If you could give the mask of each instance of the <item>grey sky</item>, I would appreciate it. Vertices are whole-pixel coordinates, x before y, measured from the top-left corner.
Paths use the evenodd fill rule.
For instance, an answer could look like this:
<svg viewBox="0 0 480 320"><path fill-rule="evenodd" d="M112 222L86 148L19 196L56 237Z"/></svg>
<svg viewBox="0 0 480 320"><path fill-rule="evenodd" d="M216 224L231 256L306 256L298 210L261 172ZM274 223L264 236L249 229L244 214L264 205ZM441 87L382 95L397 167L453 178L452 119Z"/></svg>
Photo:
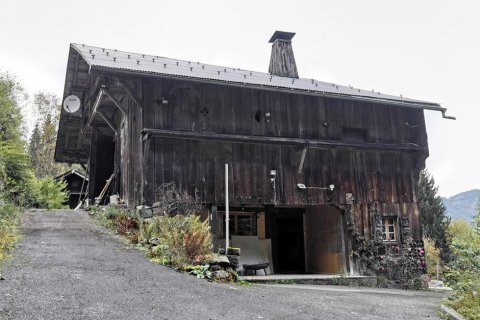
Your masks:
<svg viewBox="0 0 480 320"><path fill-rule="evenodd" d="M274 30L297 32L293 44L300 76L341 84L440 103L449 110L449 114L458 117L456 121L442 119L440 113L426 112L430 151L427 167L433 174L443 197L474 188L480 188L480 144L477 140L480 136L480 1L372 1L236 1L116 1L4 0L0 6L0 69L15 73L29 92L44 90L62 96L69 42L74 42L109 48L262 71L267 71L271 46L267 43Z"/></svg>

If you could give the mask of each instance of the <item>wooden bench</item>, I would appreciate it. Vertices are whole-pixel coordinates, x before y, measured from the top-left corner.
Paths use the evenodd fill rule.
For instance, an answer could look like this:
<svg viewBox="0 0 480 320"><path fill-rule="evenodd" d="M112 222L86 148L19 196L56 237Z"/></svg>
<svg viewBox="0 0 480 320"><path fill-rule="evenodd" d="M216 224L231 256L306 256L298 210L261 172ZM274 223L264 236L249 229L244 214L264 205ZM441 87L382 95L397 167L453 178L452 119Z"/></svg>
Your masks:
<svg viewBox="0 0 480 320"><path fill-rule="evenodd" d="M244 264L242 265L244 270L244 275L247 275L247 271L254 271L255 273L256 276L257 274L257 270L263 270L265 274L266 275L267 275L266 268L270 267L269 266L269 263L261 263L257 264Z"/></svg>

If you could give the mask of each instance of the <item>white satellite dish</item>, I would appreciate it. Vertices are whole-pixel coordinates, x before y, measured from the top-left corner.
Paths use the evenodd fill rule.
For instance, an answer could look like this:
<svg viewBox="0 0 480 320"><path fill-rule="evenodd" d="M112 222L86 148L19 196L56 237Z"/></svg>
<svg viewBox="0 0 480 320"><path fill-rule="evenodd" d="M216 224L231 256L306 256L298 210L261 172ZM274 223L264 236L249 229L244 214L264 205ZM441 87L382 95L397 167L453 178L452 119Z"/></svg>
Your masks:
<svg viewBox="0 0 480 320"><path fill-rule="evenodd" d="M70 95L64 100L63 105L64 110L68 112L69 113L74 113L79 110L81 103L80 98L74 95Z"/></svg>

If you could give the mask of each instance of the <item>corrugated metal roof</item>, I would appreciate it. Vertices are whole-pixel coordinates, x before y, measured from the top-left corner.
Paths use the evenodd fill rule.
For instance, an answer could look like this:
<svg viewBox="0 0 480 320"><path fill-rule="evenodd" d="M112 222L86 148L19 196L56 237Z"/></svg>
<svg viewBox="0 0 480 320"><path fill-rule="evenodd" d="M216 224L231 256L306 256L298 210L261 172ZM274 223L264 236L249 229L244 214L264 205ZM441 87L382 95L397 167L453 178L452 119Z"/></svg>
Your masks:
<svg viewBox="0 0 480 320"><path fill-rule="evenodd" d="M220 81L225 82L304 91L322 94L345 96L361 99L375 100L390 103L410 105L416 105L430 109L444 111L439 104L430 102L412 99L404 97L385 94L371 90L364 90L357 88L319 81L314 79L301 78L297 79L277 76L266 73L245 70L237 68L217 66L201 63L150 55L133 53L78 44L70 44L74 49L78 51L90 66L154 74Z"/></svg>

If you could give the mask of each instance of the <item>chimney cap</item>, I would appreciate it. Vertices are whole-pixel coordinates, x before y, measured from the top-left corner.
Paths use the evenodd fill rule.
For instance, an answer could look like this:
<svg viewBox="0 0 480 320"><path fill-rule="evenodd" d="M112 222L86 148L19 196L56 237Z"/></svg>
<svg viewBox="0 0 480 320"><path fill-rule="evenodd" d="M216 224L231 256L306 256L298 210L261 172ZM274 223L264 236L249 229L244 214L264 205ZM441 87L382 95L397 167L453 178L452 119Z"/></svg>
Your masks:
<svg viewBox="0 0 480 320"><path fill-rule="evenodd" d="M291 40L294 36L296 33L291 32L279 31L275 31L271 38L270 37L269 43L273 43L277 40L282 40L291 41Z"/></svg>

